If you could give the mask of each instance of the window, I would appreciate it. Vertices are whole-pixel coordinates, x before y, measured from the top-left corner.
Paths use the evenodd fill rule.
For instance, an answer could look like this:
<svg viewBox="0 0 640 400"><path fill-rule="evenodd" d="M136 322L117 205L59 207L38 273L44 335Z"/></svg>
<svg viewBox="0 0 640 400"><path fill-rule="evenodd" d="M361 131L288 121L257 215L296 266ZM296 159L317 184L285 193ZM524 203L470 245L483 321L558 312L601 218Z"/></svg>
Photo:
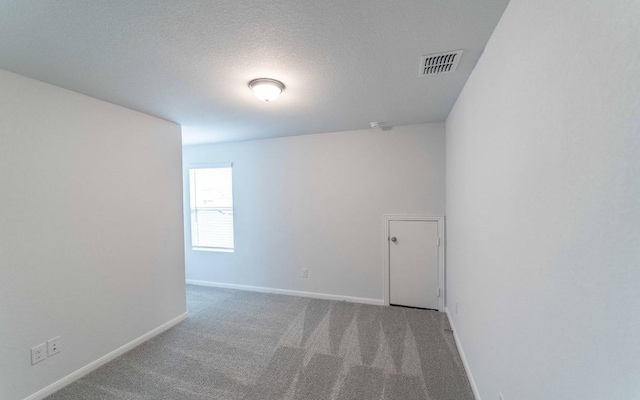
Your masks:
<svg viewBox="0 0 640 400"><path fill-rule="evenodd" d="M189 169L190 208L191 216L191 241L193 250L201 250L233 252L234 246L232 186L232 169L229 165L224 167Z"/></svg>

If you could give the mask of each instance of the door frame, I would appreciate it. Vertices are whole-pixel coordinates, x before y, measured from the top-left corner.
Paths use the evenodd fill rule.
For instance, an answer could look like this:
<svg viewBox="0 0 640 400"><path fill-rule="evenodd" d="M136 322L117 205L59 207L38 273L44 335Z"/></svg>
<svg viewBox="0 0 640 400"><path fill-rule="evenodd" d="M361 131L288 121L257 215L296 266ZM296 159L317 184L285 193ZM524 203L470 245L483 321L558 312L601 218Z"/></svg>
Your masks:
<svg viewBox="0 0 640 400"><path fill-rule="evenodd" d="M418 215L384 214L384 230L383 234L384 252L384 268L383 272L384 278L384 304L390 306L390 253L389 249L390 235L390 221L432 221L437 223L437 229L439 241L438 254L438 283L439 287L438 310L444 313L445 307L445 233L444 216Z"/></svg>

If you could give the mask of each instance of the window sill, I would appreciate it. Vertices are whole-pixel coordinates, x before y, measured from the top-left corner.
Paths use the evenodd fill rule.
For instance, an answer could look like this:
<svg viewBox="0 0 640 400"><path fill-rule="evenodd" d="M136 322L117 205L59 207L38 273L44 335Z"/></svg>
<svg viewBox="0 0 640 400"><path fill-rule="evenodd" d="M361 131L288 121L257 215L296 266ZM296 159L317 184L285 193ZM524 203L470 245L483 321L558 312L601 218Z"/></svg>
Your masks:
<svg viewBox="0 0 640 400"><path fill-rule="evenodd" d="M201 247L192 247L192 250L195 251L218 252L227 253L234 253L234 249L215 248Z"/></svg>

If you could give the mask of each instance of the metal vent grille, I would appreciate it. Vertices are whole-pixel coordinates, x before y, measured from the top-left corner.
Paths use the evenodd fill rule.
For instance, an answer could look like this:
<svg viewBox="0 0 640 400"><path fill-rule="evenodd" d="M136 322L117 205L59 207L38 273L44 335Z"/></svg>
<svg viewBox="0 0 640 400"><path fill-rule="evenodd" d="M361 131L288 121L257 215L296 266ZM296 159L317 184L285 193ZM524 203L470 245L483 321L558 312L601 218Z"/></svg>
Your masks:
<svg viewBox="0 0 640 400"><path fill-rule="evenodd" d="M462 54L463 50L434 54L427 55L421 57L420 65L419 76L435 75L438 74L449 73L455 71Z"/></svg>

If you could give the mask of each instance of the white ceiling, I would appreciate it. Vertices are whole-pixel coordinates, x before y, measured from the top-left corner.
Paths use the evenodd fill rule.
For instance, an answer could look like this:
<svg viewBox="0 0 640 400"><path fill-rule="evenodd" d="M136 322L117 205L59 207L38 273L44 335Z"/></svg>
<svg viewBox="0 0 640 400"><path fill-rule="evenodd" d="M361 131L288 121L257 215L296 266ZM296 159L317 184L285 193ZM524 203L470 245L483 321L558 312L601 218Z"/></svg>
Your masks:
<svg viewBox="0 0 640 400"><path fill-rule="evenodd" d="M296 0L259 1L255 0L111 0L107 1L61 0L2 0L0 4L0 68L8 70L182 124L184 144L241 140L368 128L371 121L383 121L391 125L444 121L476 62L509 0L360 0L338 1ZM465 49L456 73L425 77L418 77L420 55L458 49ZM287 89L276 102L266 103L258 101L246 86L249 81L261 77L275 78L285 83Z"/></svg>

